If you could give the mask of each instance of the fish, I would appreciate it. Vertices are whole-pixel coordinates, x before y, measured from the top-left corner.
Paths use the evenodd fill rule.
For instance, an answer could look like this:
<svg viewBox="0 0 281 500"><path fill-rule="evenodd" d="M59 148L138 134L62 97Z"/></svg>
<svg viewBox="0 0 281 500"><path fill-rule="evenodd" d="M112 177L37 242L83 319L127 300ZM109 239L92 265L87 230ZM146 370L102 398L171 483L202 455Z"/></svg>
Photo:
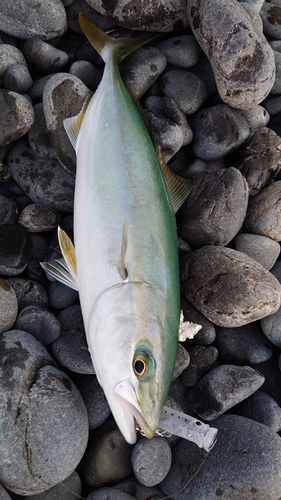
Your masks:
<svg viewBox="0 0 281 500"><path fill-rule="evenodd" d="M79 12L79 23L87 38L104 60L105 65L102 79L95 93L87 99L78 116L64 119L64 127L76 152L77 164L74 201L74 245L65 232L58 228L58 237L63 258L41 264L48 274L78 291L88 346L97 378L104 392L115 420L126 441L132 444L136 442L136 422L140 426L144 435L150 439L155 435L170 386L177 350L180 312L180 295L178 250L175 212L185 200L191 188L190 183L174 174L165 163L159 146L154 143L140 106L121 78L119 64L128 55L155 37L150 33L132 39L114 38L102 31Z"/></svg>

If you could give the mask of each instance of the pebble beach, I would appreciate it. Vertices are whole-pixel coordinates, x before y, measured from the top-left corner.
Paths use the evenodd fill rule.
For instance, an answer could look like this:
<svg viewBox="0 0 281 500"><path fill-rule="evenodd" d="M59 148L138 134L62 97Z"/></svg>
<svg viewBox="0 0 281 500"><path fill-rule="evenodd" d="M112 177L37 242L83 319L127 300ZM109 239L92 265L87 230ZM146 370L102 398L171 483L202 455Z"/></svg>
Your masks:
<svg viewBox="0 0 281 500"><path fill-rule="evenodd" d="M280 500L281 496L281 104L281 0L156 0L149 2L138 0L0 0L0 427L0 500L163 500ZM104 394L96 378L87 345L78 293L47 275L39 263L61 258L57 234L58 225L73 239L73 204L77 158L63 126L63 119L77 115L89 95L97 89L103 75L103 61L82 32L77 20L80 11L104 31L113 31L115 37L132 37L148 31L160 36L127 57L120 65L122 78L139 101L153 137L172 171L191 182L192 190L176 215L177 225L183 320L202 326L194 338L180 342L167 405L218 429L217 442L209 452L189 441L175 436L146 438L139 434L135 445L127 444L115 423Z"/></svg>

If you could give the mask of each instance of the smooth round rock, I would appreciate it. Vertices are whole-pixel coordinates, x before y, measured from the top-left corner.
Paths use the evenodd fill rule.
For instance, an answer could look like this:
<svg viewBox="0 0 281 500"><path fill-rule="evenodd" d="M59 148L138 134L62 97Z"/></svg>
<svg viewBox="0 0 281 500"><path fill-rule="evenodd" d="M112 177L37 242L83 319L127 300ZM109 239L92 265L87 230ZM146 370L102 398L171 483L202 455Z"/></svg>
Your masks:
<svg viewBox="0 0 281 500"><path fill-rule="evenodd" d="M88 438L88 425L86 409L80 394L68 376L56 368L51 358L45 349L34 337L23 331L15 330L1 334L0 365L1 374L0 391L1 398L0 421L1 431L0 435L1 465L0 479L2 484L17 494L26 496L36 494L48 489L69 476L79 463L84 453Z"/></svg>
<svg viewBox="0 0 281 500"><path fill-rule="evenodd" d="M176 357L174 369L172 377L172 380L174 380L180 376L183 371L187 368L190 362L190 356L188 352L183 346L182 344L178 344L177 354Z"/></svg>
<svg viewBox="0 0 281 500"><path fill-rule="evenodd" d="M241 252L225 247L217 247L209 245L183 256L181 260L181 289L191 303L211 321L220 326L229 327L241 326L269 315L277 311L281 302L281 288L280 284L273 275L257 262Z"/></svg>
<svg viewBox="0 0 281 500"><path fill-rule="evenodd" d="M46 123L47 128L50 134L50 141L58 159L65 169L71 173L75 173L76 167L76 158L74 150L70 142L63 125L63 120L68 117L76 116L80 111L90 91L77 77L68 73L59 73L52 76L45 85L43 93L43 104Z"/></svg>
<svg viewBox="0 0 281 500"><path fill-rule="evenodd" d="M29 237L25 228L18 224L0 224L0 274L10 276L19 274L24 271L28 263L29 255Z"/></svg>
<svg viewBox="0 0 281 500"><path fill-rule="evenodd" d="M5 74L4 83L6 90L14 91L21 94L27 92L32 85L33 81L31 76L28 70L25 65L21 64L12 64L7 70Z"/></svg>
<svg viewBox="0 0 281 500"><path fill-rule="evenodd" d="M88 0L88 4L94 9L104 16L113 20L122 26L127 28L140 30L160 32L167 32L175 30L180 30L187 26L188 22L186 10L186 2L183 0L172 0L168 2L164 0L156 0L152 3L148 3L140 1L136 1L132 6L131 0L118 0L112 4L106 3L102 0Z"/></svg>
<svg viewBox="0 0 281 500"><path fill-rule="evenodd" d="M167 62L165 55L159 50L157 48L148 46L149 47L143 47L128 56L120 66L121 75L127 85L138 99L146 92L162 73L166 66Z"/></svg>
<svg viewBox="0 0 281 500"><path fill-rule="evenodd" d="M192 73L184 70L178 70L177 69L168 71L161 77L160 84L162 92L167 96L173 99L178 105L182 112L188 115L194 113L205 101L207 97L207 94L204 82L198 77Z"/></svg>
<svg viewBox="0 0 281 500"><path fill-rule="evenodd" d="M17 222L18 216L18 211L16 203L11 199L6 197L1 194L0 195L0 225L5 224L14 224Z"/></svg>
<svg viewBox="0 0 281 500"><path fill-rule="evenodd" d="M29 144L35 153L45 158L54 158L55 154L53 149L50 143L50 135L47 129L42 103L39 103L34 106L35 120L33 125L28 133L28 140Z"/></svg>
<svg viewBox="0 0 281 500"><path fill-rule="evenodd" d="M13 65L15 64L19 64L25 66L27 69L27 64L25 59L22 53L18 48L13 46L13 45L3 43L1 44L0 45L0 79L4 79L6 71Z"/></svg>
<svg viewBox="0 0 281 500"><path fill-rule="evenodd" d="M79 475L74 471L70 476L56 485L44 492L37 494L33 495L29 495L24 498L27 500L77 500L81 494L81 481Z"/></svg>
<svg viewBox="0 0 281 500"><path fill-rule="evenodd" d="M69 69L69 73L77 77L92 91L96 90L101 80L101 74L100 70L89 61L83 61L81 60L73 62Z"/></svg>
<svg viewBox="0 0 281 500"><path fill-rule="evenodd" d="M235 249L246 254L250 257L254 259L262 265L268 270L272 268L276 261L280 253L280 244L272 239L265 236L255 234L247 233L241 233L236 236L235 241Z"/></svg>
<svg viewBox="0 0 281 500"><path fill-rule="evenodd" d="M281 439L276 433L264 425L241 416L233 415L223 415L211 424L218 428L217 442L209 454L192 443L186 440L181 440L173 452L173 463L170 471L160 486L164 494L172 496L177 491L176 500L197 500L201 499L216 500L242 500L258 499L275 500L280 497L281 479L279 471L281 456Z"/></svg>
<svg viewBox="0 0 281 500"><path fill-rule="evenodd" d="M12 277L7 280L14 290L16 294L20 311L29 305L37 306L44 310L48 308L48 299L47 294L43 286L38 282L18 277Z"/></svg>
<svg viewBox="0 0 281 500"><path fill-rule="evenodd" d="M63 5L60 0L48 0L47 4L44 0L28 0L28 2L23 2L20 0L5 0L1 5L0 30L13 36L20 39L39 38L45 40L52 39L63 34L67 28L67 22L66 13Z"/></svg>
<svg viewBox="0 0 281 500"><path fill-rule="evenodd" d="M131 495L135 498L142 500L160 500L163 496L163 492L161 492L160 488L156 486L152 487L147 487L141 484L133 477L130 478L117 484L113 487L122 491L121 492ZM170 499L165 499L168 500Z"/></svg>
<svg viewBox="0 0 281 500"><path fill-rule="evenodd" d="M254 420L263 424L267 426L276 432L280 432L281 428L281 408L273 398L266 393L260 390L258 390L240 405L239 410L239 414L247 418Z"/></svg>
<svg viewBox="0 0 281 500"><path fill-rule="evenodd" d="M15 144L11 149L7 158L7 163L13 178L34 203L39 203L55 210L62 212L72 212L73 208L74 190L75 180L74 176L65 170L56 159L43 158L35 153L31 148L26 139L22 139Z"/></svg>
<svg viewBox="0 0 281 500"><path fill-rule="evenodd" d="M227 364L214 368L203 377L195 386L191 388L188 394L189 403L191 407L199 417L205 420L210 421L216 418L248 397L261 387L266 378L258 371L248 366L239 366Z"/></svg>
<svg viewBox="0 0 281 500"><path fill-rule="evenodd" d="M62 71L64 67L68 64L69 58L67 54L63 51L53 46L38 38L32 38L34 39L27 40L22 47L22 51L26 59L30 64L43 73L50 73Z"/></svg>
<svg viewBox="0 0 281 500"><path fill-rule="evenodd" d="M0 278L0 333L6 332L13 326L15 322L17 317L18 307L18 303L16 294L14 290L8 282Z"/></svg>
<svg viewBox="0 0 281 500"><path fill-rule="evenodd" d="M175 66L183 68L187 68L195 65L199 58L201 51L200 47L194 36L188 35L182 35L170 38L161 42L155 46L164 53L167 59L167 62Z"/></svg>
<svg viewBox="0 0 281 500"><path fill-rule="evenodd" d="M213 160L218 160L239 147L249 136L250 130L247 122L238 110L232 108L222 103L206 108L201 109L195 117L192 124L192 129L194 134L193 151L198 158L208 161Z"/></svg>
<svg viewBox="0 0 281 500"><path fill-rule="evenodd" d="M59 213L52 209L39 204L33 203L35 204L28 205L22 212L19 217L18 222L24 226L28 232L43 232L48 231L57 227L61 221L61 217Z"/></svg>
<svg viewBox="0 0 281 500"><path fill-rule="evenodd" d="M95 429L101 426L106 420L109 416L111 412L110 408L108 404L103 390L97 380L96 375L80 375L75 377L75 383L78 388L87 409L89 424L89 429Z"/></svg>
<svg viewBox="0 0 281 500"><path fill-rule="evenodd" d="M136 500L136 497L134 497L124 492L112 487L113 488L107 487L103 487L105 488L99 488L89 495L88 495L86 500Z"/></svg>
<svg viewBox="0 0 281 500"><path fill-rule="evenodd" d="M171 97L165 96L163 99L163 103L168 111L172 119L180 128L183 134L183 140L182 145L184 146L188 144L192 141L193 137L193 133L191 128L187 122L186 116L180 109L178 105Z"/></svg>
<svg viewBox="0 0 281 500"><path fill-rule="evenodd" d="M3 486L0 483L0 500L12 500L10 496Z"/></svg>
<svg viewBox="0 0 281 500"><path fill-rule="evenodd" d="M54 357L60 364L62 366L76 373L85 374L93 374L95 373L88 349L81 310L79 305L72 305L61 311L58 317L61 327L61 335L52 343L52 352Z"/></svg>
<svg viewBox="0 0 281 500"><path fill-rule="evenodd" d="M183 143L183 135L182 131L179 126L172 121L166 118L152 112L148 111L146 115L151 126L153 137L156 141L156 143L160 145L165 161L168 162L181 147Z"/></svg>
<svg viewBox="0 0 281 500"><path fill-rule="evenodd" d="M48 288L48 295L50 307L57 309L62 309L67 307L74 303L78 298L78 292L65 285L60 282L56 281L52 281Z"/></svg>
<svg viewBox="0 0 281 500"><path fill-rule="evenodd" d="M269 315L261 320L261 326L264 333L264 334L270 342L279 348L281 348L281 322L280 324L281 316L281 310L280 308L274 313Z"/></svg>
<svg viewBox="0 0 281 500"><path fill-rule="evenodd" d="M31 233L29 234L30 246L30 259L34 260L36 259L39 261L44 261L45 258L47 253L48 249L47 243L45 239L42 235L35 233Z"/></svg>
<svg viewBox="0 0 281 500"><path fill-rule="evenodd" d="M4 146L12 142L21 137L29 131L34 122L34 113L32 105L27 98L18 93L6 90L0 90L0 106L1 110L0 127L0 146Z"/></svg>
<svg viewBox="0 0 281 500"><path fill-rule="evenodd" d="M17 318L15 323L14 328L25 331L29 333L35 337L42 345L46 346L53 342L60 334L61 328L60 322L58 320L50 311L42 309L39 307L34 305L30 305L22 309Z"/></svg>
<svg viewBox="0 0 281 500"><path fill-rule="evenodd" d="M281 8L278 4L278 0L277 0L277 4L268 2L268 1L264 2L262 7L260 11L260 15L262 19L263 23L263 28L264 34L271 38L280 40L281 36L280 21L281 23Z"/></svg>
<svg viewBox="0 0 281 500"><path fill-rule="evenodd" d="M248 124L250 129L250 133L254 133L255 131L261 127L266 127L269 121L270 117L269 113L265 105L265 107L258 105L250 109L244 110L240 110L240 111L242 115L246 120Z"/></svg>
<svg viewBox="0 0 281 500"><path fill-rule="evenodd" d="M249 207L245 221L245 229L250 232L263 235L277 241L281 241L281 181L277 181L262 190L253 200L253 201Z"/></svg>
<svg viewBox="0 0 281 500"><path fill-rule="evenodd" d="M132 451L132 445L128 444L117 427L113 419L109 419L100 427L98 431L94 436L87 454L84 469L86 484L97 487L111 484L126 479L132 475L131 455Z"/></svg>
<svg viewBox="0 0 281 500"><path fill-rule="evenodd" d="M275 80L273 85L270 91L270 94L276 95L280 95L281 89L281 54L279 51L275 50L273 50L275 62L276 74Z"/></svg>
<svg viewBox="0 0 281 500"><path fill-rule="evenodd" d="M149 440L142 438L138 441L134 447L131 458L134 474L137 480L142 484L146 486L154 486L160 483L166 476L170 469L172 461L172 455L170 447L165 439L159 437L155 437Z"/></svg>
<svg viewBox="0 0 281 500"><path fill-rule="evenodd" d="M218 357L219 353L216 347L212 346L204 346L197 345L189 347L188 352L190 356L190 362L181 375L181 380L185 386L189 387L193 387L206 373L212 369Z"/></svg>
<svg viewBox="0 0 281 500"><path fill-rule="evenodd" d="M212 66L216 80L218 91L223 101L234 108L245 109L252 108L264 100L274 84L275 76L275 66L273 52L267 41L260 30L255 26L250 17L239 3L235 0L187 0L187 11L190 25L199 44L206 54Z"/></svg>
<svg viewBox="0 0 281 500"><path fill-rule="evenodd" d="M244 178L237 169L231 167L227 169L209 171L200 173L195 176L192 182L192 190L182 207L179 213L178 232L180 237L190 245L197 247L209 244L216 245L227 245L234 237L238 232L242 225L246 215L248 203L248 186Z"/></svg>
<svg viewBox="0 0 281 500"><path fill-rule="evenodd" d="M258 323L254 322L240 327L228 328L216 327L216 339L215 344L219 352L220 360L226 363L235 363L240 365L262 363L268 360L272 355L272 348L266 337L263 333Z"/></svg>

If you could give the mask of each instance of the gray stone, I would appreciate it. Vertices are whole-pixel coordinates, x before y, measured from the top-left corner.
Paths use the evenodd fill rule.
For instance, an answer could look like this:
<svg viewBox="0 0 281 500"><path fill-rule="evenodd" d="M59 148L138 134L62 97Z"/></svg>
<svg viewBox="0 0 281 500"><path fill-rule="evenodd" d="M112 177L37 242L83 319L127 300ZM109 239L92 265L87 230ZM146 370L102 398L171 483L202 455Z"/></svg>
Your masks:
<svg viewBox="0 0 281 500"><path fill-rule="evenodd" d="M275 68L273 52L267 41L259 29L253 24L251 19L241 5L235 0L207 0L201 1L187 0L187 9L190 25L199 44L206 54L212 66L220 96L225 103L235 108L246 109L252 108L260 103L267 96L273 85L275 77Z"/></svg>
<svg viewBox="0 0 281 500"><path fill-rule="evenodd" d="M274 116L280 113L281 111L281 96L277 96L279 97L269 98L271 99L266 99L264 103L264 106L270 115L270 116Z"/></svg>
<svg viewBox="0 0 281 500"><path fill-rule="evenodd" d="M16 63L18 64L12 64L7 70L5 74L4 83L6 90L17 92L21 94L26 92L32 85L33 81L31 76L26 66L22 64Z"/></svg>
<svg viewBox="0 0 281 500"><path fill-rule="evenodd" d="M14 327L15 329L22 330L34 336L42 345L46 346L53 342L60 334L61 328L60 324L57 318L50 311L42 309L39 307L34 305L30 305L22 309L17 318Z"/></svg>
<svg viewBox="0 0 281 500"><path fill-rule="evenodd" d="M160 486L163 492L179 500L218 500L238 500L254 498L258 500L275 500L280 497L281 480L279 463L281 459L281 439L275 432L262 424L240 416L232 415L224 415L211 424L218 428L218 438L216 444L209 454L186 440L181 440L173 454L173 464L167 476ZM173 496L176 491L177 495Z"/></svg>
<svg viewBox="0 0 281 500"><path fill-rule="evenodd" d="M281 428L281 408L273 398L266 393L260 390L258 390L252 395L243 402L239 407L239 415L246 417L261 423L267 426L276 432L280 432Z"/></svg>
<svg viewBox="0 0 281 500"><path fill-rule="evenodd" d="M59 213L52 209L39 204L34 203L25 207L19 217L18 222L24 226L29 232L43 232L48 231L57 227L61 221L61 217Z"/></svg>
<svg viewBox="0 0 281 500"><path fill-rule="evenodd" d="M89 423L89 429L95 429L101 426L106 420L109 416L111 412L110 408L108 404L103 390L97 380L96 375L80 375L75 377L75 383L78 388L81 395L84 401L87 410Z"/></svg>
<svg viewBox="0 0 281 500"><path fill-rule="evenodd" d="M29 234L30 246L30 251L29 256L31 260L37 259L39 261L43 261L45 258L47 253L48 247L46 241L42 235L35 233L31 233Z"/></svg>
<svg viewBox="0 0 281 500"><path fill-rule="evenodd" d="M59 161L68 172L75 173L76 167L76 158L74 150L65 131L63 124L63 120L68 117L76 116L80 111L90 91L77 77L68 73L58 73L48 80L44 87L43 96L43 101L44 111L47 128L50 134L51 144Z"/></svg>
<svg viewBox="0 0 281 500"><path fill-rule="evenodd" d="M18 216L18 211L16 203L11 199L6 197L1 194L0 195L0 225L5 224L14 224L17 222Z"/></svg>
<svg viewBox="0 0 281 500"><path fill-rule="evenodd" d="M192 128L194 135L193 150L196 156L203 160L217 160L241 146L249 136L250 130L247 122L238 110L232 108L225 104L221 103L200 110L195 117L192 124Z"/></svg>
<svg viewBox="0 0 281 500"><path fill-rule="evenodd" d="M186 297L210 320L219 326L228 327L240 326L262 318L277 311L280 306L281 298L281 288L280 284L273 275L257 262L241 252L229 248L208 245L197 250L186 254L181 260L181 288Z"/></svg>
<svg viewBox="0 0 281 500"><path fill-rule="evenodd" d="M27 93L34 102L42 101L44 88L47 81L51 79L54 75L50 74L42 77L35 81Z"/></svg>
<svg viewBox="0 0 281 500"><path fill-rule="evenodd" d="M55 158L55 153L50 143L50 135L47 129L42 103L37 103L34 107L35 118L34 123L28 133L28 140L29 144L34 152L39 155L45 158Z"/></svg>
<svg viewBox="0 0 281 500"><path fill-rule="evenodd" d="M167 61L165 55L159 50L157 48L148 46L140 48L139 50L129 55L120 66L121 73L122 77L135 96L139 98L145 93L161 74L165 68Z"/></svg>
<svg viewBox="0 0 281 500"><path fill-rule="evenodd" d="M215 77L210 63L206 57L200 57L197 63L193 66L189 68L189 71L194 74L204 82L207 94L207 98L212 96L217 95L217 89Z"/></svg>
<svg viewBox="0 0 281 500"><path fill-rule="evenodd" d="M205 85L201 79L189 71L176 69L168 71L161 77L160 84L162 92L167 96L173 99L178 105L182 112L188 115L193 113L205 102L207 95Z"/></svg>
<svg viewBox="0 0 281 500"><path fill-rule="evenodd" d="M22 51L27 61L34 67L43 73L53 73L57 71L62 71L64 67L68 64L69 58L67 54L63 51L38 38L33 38L26 41L22 47Z"/></svg>
<svg viewBox="0 0 281 500"><path fill-rule="evenodd" d="M62 212L73 212L74 187L75 181L74 176L65 170L56 159L43 158L35 153L31 148L26 139L22 139L15 144L11 149L7 158L7 163L13 178L26 193L33 202L42 204L52 209Z"/></svg>
<svg viewBox="0 0 281 500"><path fill-rule="evenodd" d="M250 133L254 133L254 131L261 127L265 127L268 123L270 118L269 113L265 105L265 107L259 105L250 109L244 110L240 110L240 111L242 115L246 120L248 124L250 129Z"/></svg>
<svg viewBox="0 0 281 500"><path fill-rule="evenodd" d="M188 35L179 35L179 36L170 38L163 41L157 44L156 47L164 53L167 59L167 62L175 66L183 68L187 68L195 65L198 61L201 51L200 47L194 36Z"/></svg>
<svg viewBox="0 0 281 500"><path fill-rule="evenodd" d="M95 374L94 370L88 349L80 306L76 305L73 305L66 308L58 314L58 319L61 325L61 335L52 343L52 352L54 357L60 364L62 366L76 373L85 374Z"/></svg>
<svg viewBox="0 0 281 500"><path fill-rule="evenodd" d="M11 500L11 498L7 491L4 488L0 483L0 500Z"/></svg>
<svg viewBox="0 0 281 500"><path fill-rule="evenodd" d="M15 322L17 317L18 307L18 303L16 294L14 290L8 282L0 278L0 333L6 332L13 326Z"/></svg>
<svg viewBox="0 0 281 500"><path fill-rule="evenodd" d="M1 468L0 479L2 484L17 494L26 496L39 493L48 489L68 477L78 464L84 454L88 437L88 425L86 409L78 391L68 376L56 368L51 358L45 349L34 337L23 331L15 330L1 334L0 364L1 374L0 382L1 404L0 432Z"/></svg>
<svg viewBox="0 0 281 500"><path fill-rule="evenodd" d="M21 225L15 224L2 224L0 227L0 274L10 276L17 275L24 271L28 263L29 253L29 239L27 231Z"/></svg>
<svg viewBox="0 0 281 500"><path fill-rule="evenodd" d="M281 91L281 53L275 50L273 50L275 63L276 73L276 75L274 83L270 91L270 95L279 95Z"/></svg>
<svg viewBox="0 0 281 500"><path fill-rule="evenodd" d="M186 341L185 345L195 345L199 344L205 346L212 344L214 342L216 335L215 328L212 322L211 322L197 309L185 298L181 301L184 318L184 321L189 321L202 326L202 327L199 331L194 338Z"/></svg>
<svg viewBox="0 0 281 500"><path fill-rule="evenodd" d="M270 342L279 348L281 348L281 325L280 321L281 317L281 310L280 308L274 313L269 315L261 320L261 326L264 333Z"/></svg>
<svg viewBox="0 0 281 500"><path fill-rule="evenodd" d="M0 80L4 79L6 71L7 71L9 67L15 64L20 64L26 67L27 69L27 64L25 59L22 53L18 48L13 46L13 45L2 43L4 44L0 44Z"/></svg>
<svg viewBox="0 0 281 500"><path fill-rule="evenodd" d="M81 481L79 475L74 471L69 477L62 481L58 484L47 490L41 493L33 495L29 495L24 498L27 500L77 500L81 494Z"/></svg>
<svg viewBox="0 0 281 500"><path fill-rule="evenodd" d="M281 39L281 31L280 27L281 21L281 7L275 4L270 3L265 1L261 9L260 13L263 23L263 30L265 35L271 38L276 39Z"/></svg>
<svg viewBox="0 0 281 500"><path fill-rule="evenodd" d="M133 6L130 0L118 0L113 4L109 4L105 3L101 0L87 0L91 7L106 17L108 17L124 27L134 29L161 32L167 32L175 30L180 30L187 26L188 22L186 10L186 1L182 0L172 0L169 2L162 0L156 0L152 3L137 1Z"/></svg>
<svg viewBox="0 0 281 500"><path fill-rule="evenodd" d="M34 281L19 277L13 277L7 279L7 280L14 290L16 294L18 302L19 311L20 311L29 305L39 306L42 309L47 309L48 305L48 299L47 294L43 286L39 283Z"/></svg>
<svg viewBox="0 0 281 500"><path fill-rule="evenodd" d="M271 272L281 284L281 262L279 259L272 268L271 271Z"/></svg>
<svg viewBox="0 0 281 500"><path fill-rule="evenodd" d="M176 357L172 380L174 380L179 377L189 364L190 362L190 357L188 351L180 344L178 344L177 354Z"/></svg>
<svg viewBox="0 0 281 500"><path fill-rule="evenodd" d="M11 175L8 168L5 164L0 161L0 182L4 182L8 181L11 177Z"/></svg>
<svg viewBox="0 0 281 500"><path fill-rule="evenodd" d="M68 26L75 34L82 35L83 33L78 21L78 15L81 10L88 19L89 19L101 29L106 32L117 28L119 24L100 14L95 10L89 4L86 0L74 0L71 4L67 9Z"/></svg>
<svg viewBox="0 0 281 500"><path fill-rule="evenodd" d="M239 231L242 225L246 215L248 203L248 186L244 178L237 169L231 167L227 169L217 170L212 170L197 174L192 181L192 190L183 205L179 216L178 231L180 237L192 246L198 247L209 244L218 245L227 245Z"/></svg>
<svg viewBox="0 0 281 500"><path fill-rule="evenodd" d="M57 309L62 309L69 306L75 302L78 298L78 292L63 284L57 281L50 282L48 289L48 294L50 307Z"/></svg>
<svg viewBox="0 0 281 500"><path fill-rule="evenodd" d="M155 139L156 143L160 145L165 161L168 162L181 147L183 143L183 135L182 131L179 126L172 121L160 115L154 113L150 111L146 111L146 115L151 126L153 137Z"/></svg>
<svg viewBox="0 0 281 500"><path fill-rule="evenodd" d="M52 39L63 34L67 28L67 21L65 9L60 0L49 0L47 4L44 0L28 0L28 2L23 2L20 0L6 0L1 3L1 7L0 30L13 36L20 39L39 38L46 40Z"/></svg>
<svg viewBox="0 0 281 500"><path fill-rule="evenodd" d="M237 235L235 239L235 249L246 254L250 257L254 259L262 265L268 270L272 268L276 261L280 253L280 244L272 239L265 236L255 234L247 233L242 233Z"/></svg>
<svg viewBox="0 0 281 500"><path fill-rule="evenodd" d="M265 378L260 372L248 366L239 366L227 364L214 368L203 377L195 386L191 388L188 394L189 404L199 417L205 420L211 421L216 418L248 397L261 387L264 382Z"/></svg>
<svg viewBox="0 0 281 500"><path fill-rule="evenodd" d="M132 449L132 445L128 444L117 427L113 419L108 419L99 429L92 441L86 457L84 469L85 479L88 485L97 487L111 484L126 479L132 475L131 457Z"/></svg>
<svg viewBox="0 0 281 500"><path fill-rule="evenodd" d="M105 488L100 488L94 491L94 492L87 496L86 500L136 500L136 497L134 497L124 492L112 487L103 487Z"/></svg>
<svg viewBox="0 0 281 500"><path fill-rule="evenodd" d="M138 500L159 500L163 499L163 493L158 486L151 487L147 487L139 483L136 479L132 477L115 485L114 488L121 490L124 493L131 495ZM171 498L166 496L165 500L169 500Z"/></svg>
<svg viewBox="0 0 281 500"><path fill-rule="evenodd" d="M195 345L190 347L189 347L188 351L190 356L190 363L184 371L181 376L181 380L185 386L189 387L193 387L205 374L213 368L217 360L219 353L215 346L205 346Z"/></svg>
<svg viewBox="0 0 281 500"><path fill-rule="evenodd" d="M281 181L277 181L267 187L263 188L255 197L249 207L245 221L245 229L250 232L263 235L277 241L281 241L281 227L280 223L281 215Z"/></svg>
<svg viewBox="0 0 281 500"><path fill-rule="evenodd" d="M73 62L69 69L69 73L77 77L92 91L96 90L101 80L101 73L100 69L94 66L90 61L77 61Z"/></svg>
<svg viewBox="0 0 281 500"><path fill-rule="evenodd" d="M263 32L263 22L260 15L259 16L260 9L258 10L256 5L254 4L249 3L246 1L242 1L244 2L240 2L241 5L246 11L248 13L256 27L260 32Z"/></svg>
<svg viewBox="0 0 281 500"><path fill-rule="evenodd" d="M262 363L268 360L272 355L272 348L265 335L263 334L259 323L255 322L240 327L230 328L226 328L216 327L216 339L215 344L219 352L220 360L226 363L235 363L240 365L247 364L253 364Z"/></svg>
<svg viewBox="0 0 281 500"><path fill-rule="evenodd" d="M172 461L172 455L171 450L166 440L160 437L155 437L149 440L145 438L141 438L134 447L131 458L134 474L137 480L142 484L146 486L154 486L160 483L166 476L170 469Z"/></svg>
<svg viewBox="0 0 281 500"><path fill-rule="evenodd" d="M29 131L34 122L34 112L32 106L27 98L18 93L6 90L0 90L0 106L1 110L0 127L0 146L4 146L12 142L21 137Z"/></svg>

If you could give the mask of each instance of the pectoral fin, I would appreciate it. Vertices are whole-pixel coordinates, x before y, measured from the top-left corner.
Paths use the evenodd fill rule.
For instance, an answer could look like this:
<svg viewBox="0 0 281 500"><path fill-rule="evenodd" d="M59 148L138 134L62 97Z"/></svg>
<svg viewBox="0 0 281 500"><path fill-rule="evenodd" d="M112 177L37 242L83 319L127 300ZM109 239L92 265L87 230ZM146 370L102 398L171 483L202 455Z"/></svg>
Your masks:
<svg viewBox="0 0 281 500"><path fill-rule="evenodd" d="M81 110L77 116L72 117L64 119L63 122L64 127L70 141L75 151L77 150L77 143L82 123L88 106L94 94L92 92L87 98L83 105L82 109Z"/></svg>
<svg viewBox="0 0 281 500"><path fill-rule="evenodd" d="M121 254L120 273L120 274L123 280L127 279L128 275L128 271L127 270L125 261L128 244L129 237L128 224L126 219L125 221L122 230Z"/></svg>

